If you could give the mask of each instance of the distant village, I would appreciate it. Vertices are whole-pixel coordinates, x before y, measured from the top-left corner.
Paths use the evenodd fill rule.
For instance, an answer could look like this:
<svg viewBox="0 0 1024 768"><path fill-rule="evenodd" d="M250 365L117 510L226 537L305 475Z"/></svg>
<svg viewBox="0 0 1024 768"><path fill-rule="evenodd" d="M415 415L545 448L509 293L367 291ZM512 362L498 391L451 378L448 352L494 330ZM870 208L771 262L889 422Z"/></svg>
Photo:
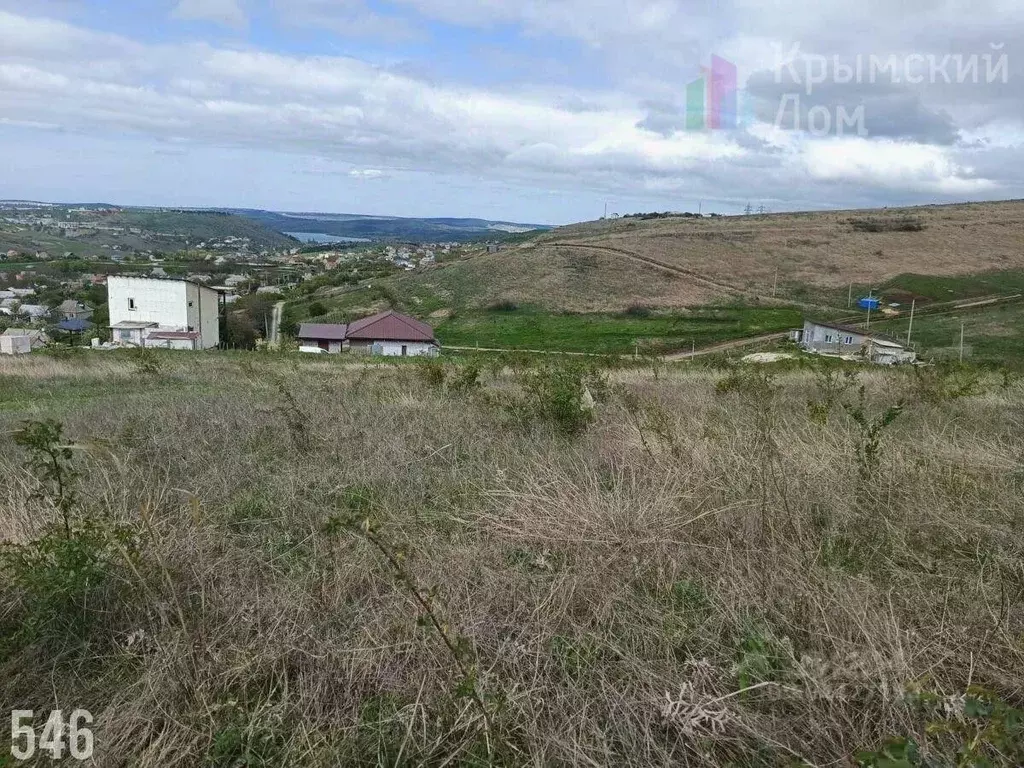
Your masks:
<svg viewBox="0 0 1024 768"><path fill-rule="evenodd" d="M262 317L249 317L255 304L265 316L267 304L282 301L285 295L308 284L306 292L335 285L354 285L391 274L433 268L438 262L463 256L468 246L457 242L419 243L290 244L287 248L254 250L250 237L229 236L199 240L174 254L112 243L103 255L7 249L0 256L0 355L26 352L57 342L104 349L131 346L205 349L225 344L245 346L276 341L279 329ZM117 209L75 208L56 211L50 206L12 208L0 203L0 226L77 237L92 233L121 236L162 237L161 233L102 223ZM420 354L432 354L434 348L419 327L415 341ZM231 332L248 323L239 336Z"/></svg>

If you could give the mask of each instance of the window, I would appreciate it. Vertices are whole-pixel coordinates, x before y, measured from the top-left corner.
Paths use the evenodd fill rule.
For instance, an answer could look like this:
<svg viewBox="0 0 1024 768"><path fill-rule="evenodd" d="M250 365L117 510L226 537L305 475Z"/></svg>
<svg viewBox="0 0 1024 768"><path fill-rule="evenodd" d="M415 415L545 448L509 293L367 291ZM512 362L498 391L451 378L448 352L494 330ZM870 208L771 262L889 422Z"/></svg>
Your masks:
<svg viewBox="0 0 1024 768"><path fill-rule="evenodd" d="M119 335L120 341L125 342L130 342L132 339L132 334L130 330L125 330L123 329L119 331Z"/></svg>
<svg viewBox="0 0 1024 768"><path fill-rule="evenodd" d="M192 307L194 306L194 302L193 301L189 301L188 303L188 307Z"/></svg>
<svg viewBox="0 0 1024 768"><path fill-rule="evenodd" d="M136 310L136 306L135 299L133 298L129 298L128 301L128 307L129 311L134 311Z"/></svg>
<svg viewBox="0 0 1024 768"><path fill-rule="evenodd" d="M852 345L853 343L853 338L852 336L848 336L844 339L844 343L848 345Z"/></svg>
<svg viewBox="0 0 1024 768"><path fill-rule="evenodd" d="M833 340L833 335L829 334L828 333L825 337L825 342L830 344Z"/></svg>

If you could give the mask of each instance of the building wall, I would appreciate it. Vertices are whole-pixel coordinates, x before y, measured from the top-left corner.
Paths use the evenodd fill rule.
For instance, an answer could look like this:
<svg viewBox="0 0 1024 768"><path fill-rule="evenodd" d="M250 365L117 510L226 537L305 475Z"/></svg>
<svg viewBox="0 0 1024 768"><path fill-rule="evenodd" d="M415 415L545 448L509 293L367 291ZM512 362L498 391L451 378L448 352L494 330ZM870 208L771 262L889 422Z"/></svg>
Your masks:
<svg viewBox="0 0 1024 768"><path fill-rule="evenodd" d="M30 352L32 347L30 338L27 336L0 336L0 354L6 354L10 355L19 354L26 354Z"/></svg>
<svg viewBox="0 0 1024 768"><path fill-rule="evenodd" d="M116 344L130 346L143 346L143 342L145 335L152 329L148 328L140 329L112 329L112 342Z"/></svg>
<svg viewBox="0 0 1024 768"><path fill-rule="evenodd" d="M177 350L185 350L192 351L196 349L196 343L189 339L147 339L146 344L147 347Z"/></svg>
<svg viewBox="0 0 1024 768"><path fill-rule="evenodd" d="M430 343L418 342L408 342L383 341L374 343L371 347L371 354L374 348L378 348L381 350L379 354L386 357L397 357L406 356L411 357L428 356L432 356L436 355L436 346Z"/></svg>
<svg viewBox="0 0 1024 768"><path fill-rule="evenodd" d="M141 278L118 276L111 276L108 280L108 299L110 326L122 322L153 322L163 327L176 330L187 330L189 322L186 294L187 283L167 280L153 280ZM130 309L129 300L134 300L135 310Z"/></svg>
<svg viewBox="0 0 1024 768"><path fill-rule="evenodd" d="M191 330L199 331L201 335L200 347L204 349L212 348L219 345L220 326L218 293L211 289L186 282L188 302L188 324Z"/></svg>
<svg viewBox="0 0 1024 768"><path fill-rule="evenodd" d="M839 354L852 354L862 347L867 337L861 334L829 328L806 320L804 327L802 341L804 347L811 350Z"/></svg>

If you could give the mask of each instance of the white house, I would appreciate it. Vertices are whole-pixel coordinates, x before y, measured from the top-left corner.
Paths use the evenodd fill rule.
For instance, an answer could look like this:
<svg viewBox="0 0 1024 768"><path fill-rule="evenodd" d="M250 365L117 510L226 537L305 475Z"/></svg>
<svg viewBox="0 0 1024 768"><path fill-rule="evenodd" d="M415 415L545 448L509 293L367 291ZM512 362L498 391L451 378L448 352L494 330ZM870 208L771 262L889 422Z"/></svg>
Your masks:
<svg viewBox="0 0 1024 768"><path fill-rule="evenodd" d="M347 324L303 324L298 335L301 342L308 346L317 346L330 353L339 353L343 351L379 356L405 357L410 356L437 356L440 348L431 326L413 318L391 310Z"/></svg>
<svg viewBox="0 0 1024 768"><path fill-rule="evenodd" d="M878 364L891 365L916 362L916 353L890 337L851 326L806 320L803 329L795 333L795 340L799 342L804 349L819 354L838 356L856 356Z"/></svg>
<svg viewBox="0 0 1024 768"><path fill-rule="evenodd" d="M128 346L154 346L184 349L209 349L219 345L221 307L219 293L209 287L185 280L128 276L110 276L107 282L110 323L113 344Z"/></svg>

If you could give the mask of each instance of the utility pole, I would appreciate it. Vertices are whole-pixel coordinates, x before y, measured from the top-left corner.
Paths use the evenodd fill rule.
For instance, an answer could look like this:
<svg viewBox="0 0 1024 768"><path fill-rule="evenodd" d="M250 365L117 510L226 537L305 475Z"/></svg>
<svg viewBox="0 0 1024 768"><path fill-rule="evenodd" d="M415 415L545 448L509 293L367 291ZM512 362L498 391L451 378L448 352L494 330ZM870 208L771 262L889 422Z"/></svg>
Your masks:
<svg viewBox="0 0 1024 768"><path fill-rule="evenodd" d="M703 217L702 216L703 200L700 200L699 205L699 216Z"/></svg>
<svg viewBox="0 0 1024 768"><path fill-rule="evenodd" d="M772 294L772 298L776 298L779 269L777 265L775 272Z"/></svg>
<svg viewBox="0 0 1024 768"><path fill-rule="evenodd" d="M603 218L607 220L608 214L608 204L607 201L604 205L604 214Z"/></svg>
<svg viewBox="0 0 1024 768"><path fill-rule="evenodd" d="M960 363L963 363L964 357L964 348L965 326L965 322L962 321L961 326L960 342L959 355L959 359Z"/></svg>
<svg viewBox="0 0 1024 768"><path fill-rule="evenodd" d="M871 311L872 304L871 300L873 297L873 289L869 293L867 308L867 318L866 329L870 331Z"/></svg>
<svg viewBox="0 0 1024 768"><path fill-rule="evenodd" d="M916 299L914 299L912 303L912 307L911 311L910 320L907 337L908 346L910 346L913 327L914 317L916 306Z"/></svg>
<svg viewBox="0 0 1024 768"><path fill-rule="evenodd" d="M853 287L853 283L851 282L849 287L848 308L852 308Z"/></svg>

